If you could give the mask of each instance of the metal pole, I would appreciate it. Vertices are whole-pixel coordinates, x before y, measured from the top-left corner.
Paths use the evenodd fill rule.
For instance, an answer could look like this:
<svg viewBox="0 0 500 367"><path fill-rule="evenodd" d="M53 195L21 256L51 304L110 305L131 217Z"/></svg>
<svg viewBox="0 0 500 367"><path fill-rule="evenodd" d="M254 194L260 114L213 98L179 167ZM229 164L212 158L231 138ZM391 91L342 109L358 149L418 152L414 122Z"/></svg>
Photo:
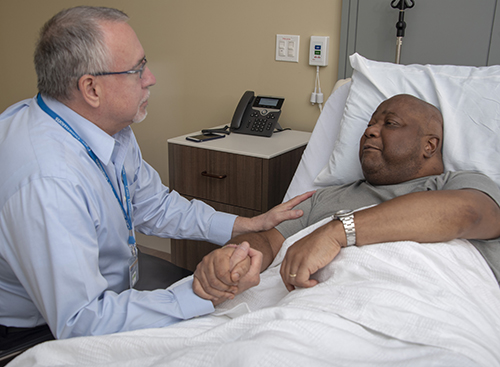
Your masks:
<svg viewBox="0 0 500 367"><path fill-rule="evenodd" d="M415 5L413 0L392 0L391 7L399 9L399 16L398 21L396 24L397 31L396 52L396 58L395 60L396 64L400 64L401 52L402 44L405 33L406 24L404 20L404 10L411 8Z"/></svg>

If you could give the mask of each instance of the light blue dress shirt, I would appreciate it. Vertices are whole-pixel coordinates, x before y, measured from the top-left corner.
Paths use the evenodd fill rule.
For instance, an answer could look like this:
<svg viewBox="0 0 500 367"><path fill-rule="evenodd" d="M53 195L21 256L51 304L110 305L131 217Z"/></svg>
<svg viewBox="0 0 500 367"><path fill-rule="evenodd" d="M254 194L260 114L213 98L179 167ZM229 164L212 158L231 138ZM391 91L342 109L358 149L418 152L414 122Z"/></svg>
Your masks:
<svg viewBox="0 0 500 367"><path fill-rule="evenodd" d="M192 281L167 290L141 291L129 289L129 261L132 255L127 242L129 232L119 204L103 174L81 144L41 109L33 98L17 103L0 114L0 325L19 327L33 327L47 322L57 339L85 335L98 335L151 327L161 327L213 311L212 303L196 296L192 290ZM222 244L230 239L235 216L219 212L199 201L189 201L163 185L157 172L143 160L130 126L111 137L92 123L57 101L44 97L46 104L67 122L92 149L102 163L118 193L124 196L120 170L125 167L133 208L132 218L135 231L160 237L200 239Z"/></svg>

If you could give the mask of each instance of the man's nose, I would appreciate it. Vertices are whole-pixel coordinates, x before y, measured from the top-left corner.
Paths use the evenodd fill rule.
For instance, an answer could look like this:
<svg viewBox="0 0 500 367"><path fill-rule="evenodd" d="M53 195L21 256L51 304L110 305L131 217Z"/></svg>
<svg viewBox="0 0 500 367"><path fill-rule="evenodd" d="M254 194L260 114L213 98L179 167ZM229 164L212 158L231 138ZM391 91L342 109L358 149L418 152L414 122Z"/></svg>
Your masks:
<svg viewBox="0 0 500 367"><path fill-rule="evenodd" d="M146 65L142 78L144 84L148 87L152 86L156 84L156 79L154 75L151 71L147 65Z"/></svg>
<svg viewBox="0 0 500 367"><path fill-rule="evenodd" d="M372 124L366 128L364 134L367 137L375 137L379 136L380 132L380 128L379 128L378 124Z"/></svg>

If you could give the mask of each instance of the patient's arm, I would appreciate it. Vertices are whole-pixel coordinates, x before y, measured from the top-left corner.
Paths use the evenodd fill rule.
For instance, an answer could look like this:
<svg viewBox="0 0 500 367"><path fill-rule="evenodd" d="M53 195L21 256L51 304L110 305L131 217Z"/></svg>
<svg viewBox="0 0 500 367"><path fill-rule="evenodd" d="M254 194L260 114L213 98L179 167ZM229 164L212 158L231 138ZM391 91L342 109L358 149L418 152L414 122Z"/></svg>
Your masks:
<svg viewBox="0 0 500 367"><path fill-rule="evenodd" d="M233 237L228 243L239 244L245 241L249 242L252 248L248 250L247 257L236 265L230 264L234 248L226 246L207 255L197 267L194 276L193 289L198 296L211 300L215 304L234 297L234 295L258 284L260 279L259 273L272 262L284 239L274 227L285 220L296 219L303 215L302 210L294 210L293 208L313 195L314 190L297 196L288 201L277 206L265 213L252 218L237 217L233 227ZM262 265L257 265L256 261L262 261Z"/></svg>
<svg viewBox="0 0 500 367"><path fill-rule="evenodd" d="M500 236L500 208L489 196L477 190L465 189L459 190L430 191L414 193L398 197L368 209L356 212L354 216L356 231L357 246L393 241L442 242L457 238L470 239L492 239ZM317 282L310 279L311 275L334 259L346 242L345 233L341 222L333 220L302 239L289 248L282 264L281 274L287 288L291 291L295 286L306 287L314 286Z"/></svg>
<svg viewBox="0 0 500 367"><path fill-rule="evenodd" d="M197 295L205 299L212 300L216 305L226 299L231 299L236 295L258 284L260 280L260 272L266 269L271 263L282 245L284 238L275 228L267 231L247 234L237 236L228 242L231 244L242 244L238 246L232 245L227 245L220 249L215 250L208 254L203 259L198 265L194 275L193 289ZM237 253L241 246L247 243L251 244L251 248L248 249L248 256L243 259L244 252Z"/></svg>

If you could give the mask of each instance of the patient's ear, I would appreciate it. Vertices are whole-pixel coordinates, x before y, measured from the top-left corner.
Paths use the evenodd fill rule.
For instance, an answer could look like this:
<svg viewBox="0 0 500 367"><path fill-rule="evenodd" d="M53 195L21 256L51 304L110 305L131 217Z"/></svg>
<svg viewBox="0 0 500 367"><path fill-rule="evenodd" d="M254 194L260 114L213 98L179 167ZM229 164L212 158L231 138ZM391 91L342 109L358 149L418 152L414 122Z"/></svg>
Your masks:
<svg viewBox="0 0 500 367"><path fill-rule="evenodd" d="M87 104L94 108L98 108L100 104L100 86L97 81L96 77L88 74L82 76L78 81L78 89L83 98Z"/></svg>
<svg viewBox="0 0 500 367"><path fill-rule="evenodd" d="M430 158L436 154L436 152L440 151L441 147L441 139L437 136L432 135L428 137L426 144L424 148L424 157L429 158Z"/></svg>

